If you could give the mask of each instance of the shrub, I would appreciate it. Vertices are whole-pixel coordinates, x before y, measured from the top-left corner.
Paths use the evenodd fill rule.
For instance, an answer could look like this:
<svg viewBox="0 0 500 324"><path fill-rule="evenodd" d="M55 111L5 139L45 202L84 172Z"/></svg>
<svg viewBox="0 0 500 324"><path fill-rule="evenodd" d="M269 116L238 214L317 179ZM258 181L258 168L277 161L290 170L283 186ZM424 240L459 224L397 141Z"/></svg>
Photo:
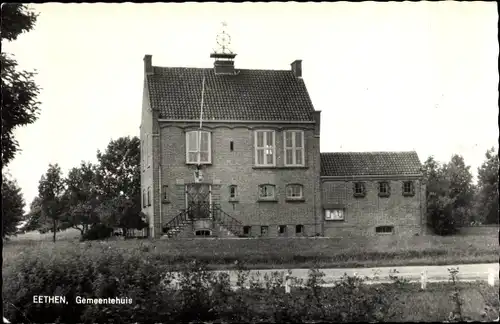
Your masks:
<svg viewBox="0 0 500 324"><path fill-rule="evenodd" d="M101 240L107 238L109 238L113 232L113 229L103 224L99 223L98 224L91 225L93 226L82 236L82 240Z"/></svg>

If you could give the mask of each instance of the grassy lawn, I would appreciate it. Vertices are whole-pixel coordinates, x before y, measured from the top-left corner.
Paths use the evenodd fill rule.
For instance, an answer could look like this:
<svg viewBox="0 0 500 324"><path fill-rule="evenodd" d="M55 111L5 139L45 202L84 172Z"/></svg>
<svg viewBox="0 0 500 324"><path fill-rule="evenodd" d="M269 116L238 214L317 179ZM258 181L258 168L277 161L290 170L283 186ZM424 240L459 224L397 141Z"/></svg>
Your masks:
<svg viewBox="0 0 500 324"><path fill-rule="evenodd" d="M74 229L57 233L57 241L54 245L51 241L51 233L41 234L36 232L23 234L13 238L4 244L3 255L5 262L23 252L45 252L63 255L65 250L84 250L91 253L100 253L103 247L120 250L124 252L134 250L150 254L168 264L184 263L194 258L207 262L212 269L230 269L235 267L234 261L244 262L249 269L295 268L310 268L314 266L321 268L394 266L405 265L429 265L497 262L499 257L498 236L452 236L448 237L430 236L414 236L406 238L399 238L391 236L375 237L363 237L354 239L328 238L312 238L290 239L285 238L265 239L184 239L162 240L113 240L82 243L78 241L79 232Z"/></svg>

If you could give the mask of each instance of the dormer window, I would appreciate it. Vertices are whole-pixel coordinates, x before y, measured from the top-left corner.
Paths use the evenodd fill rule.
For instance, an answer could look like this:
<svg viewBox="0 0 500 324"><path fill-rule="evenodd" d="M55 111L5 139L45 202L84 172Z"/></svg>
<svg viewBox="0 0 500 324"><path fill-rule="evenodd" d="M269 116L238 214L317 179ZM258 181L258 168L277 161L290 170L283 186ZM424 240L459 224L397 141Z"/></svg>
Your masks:
<svg viewBox="0 0 500 324"><path fill-rule="evenodd" d="M211 136L210 132L204 131L191 131L186 133L186 164L211 164Z"/></svg>

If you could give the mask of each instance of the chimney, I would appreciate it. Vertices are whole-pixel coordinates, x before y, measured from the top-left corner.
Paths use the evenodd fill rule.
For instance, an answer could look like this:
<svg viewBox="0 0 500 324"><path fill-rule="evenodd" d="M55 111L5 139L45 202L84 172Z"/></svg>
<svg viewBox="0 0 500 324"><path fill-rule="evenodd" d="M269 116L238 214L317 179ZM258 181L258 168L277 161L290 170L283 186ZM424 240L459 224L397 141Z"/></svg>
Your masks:
<svg viewBox="0 0 500 324"><path fill-rule="evenodd" d="M153 74L152 59L152 55L146 54L144 57L144 73L147 75L151 75Z"/></svg>
<svg viewBox="0 0 500 324"><path fill-rule="evenodd" d="M216 53L214 53L210 55L210 57L215 59L214 64L214 68L215 74L219 74L232 75L236 74L234 66L234 59L236 56L236 54Z"/></svg>
<svg viewBox="0 0 500 324"><path fill-rule="evenodd" d="M295 60L295 61L291 63L291 65L292 71L296 78L297 77L302 77L302 64L301 66L302 60Z"/></svg>

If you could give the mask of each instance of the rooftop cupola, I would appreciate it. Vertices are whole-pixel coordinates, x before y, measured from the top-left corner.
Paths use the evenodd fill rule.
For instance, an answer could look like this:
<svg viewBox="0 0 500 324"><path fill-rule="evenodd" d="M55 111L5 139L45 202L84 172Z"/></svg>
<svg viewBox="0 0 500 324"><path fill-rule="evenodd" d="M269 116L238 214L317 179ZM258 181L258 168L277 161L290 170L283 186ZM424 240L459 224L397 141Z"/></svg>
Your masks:
<svg viewBox="0 0 500 324"><path fill-rule="evenodd" d="M234 59L237 54L234 54L229 48L231 41L231 37L226 31L227 23L223 22L221 31L217 34L217 42L218 48L209 56L214 59L214 68L215 74L233 75L237 73L236 72L234 66Z"/></svg>

